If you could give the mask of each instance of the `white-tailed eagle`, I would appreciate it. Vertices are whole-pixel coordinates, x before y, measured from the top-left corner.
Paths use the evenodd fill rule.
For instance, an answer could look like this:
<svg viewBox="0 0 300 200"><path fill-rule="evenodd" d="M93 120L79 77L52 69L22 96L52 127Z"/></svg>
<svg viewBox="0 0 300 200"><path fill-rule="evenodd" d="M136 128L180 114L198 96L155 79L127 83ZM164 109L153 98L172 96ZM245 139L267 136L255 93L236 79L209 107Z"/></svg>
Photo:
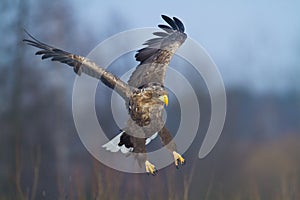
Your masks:
<svg viewBox="0 0 300 200"><path fill-rule="evenodd" d="M165 126L162 117L164 105L168 105L168 97L167 91L164 87L164 82L166 71L171 59L175 52L182 44L186 40L187 36L184 32L184 24L176 17L170 18L162 14L162 18L166 21L168 25L157 25L162 31L153 33L156 37L145 42L146 47L139 50L135 56L136 60L140 62L127 83L123 81L111 73L85 57L75 55L40 42L29 34L30 39L24 39L24 42L40 49L35 55L42 55L42 59L50 58L53 61L58 61L73 67L75 73L79 75L85 73L100 80L107 86L113 89L124 99L131 118L127 121L127 126L121 130L119 134L109 142L103 145L104 148L113 152L121 151L122 153L134 152L140 163L145 165L146 172L155 175L156 171L155 166L147 160L146 145L155 137L159 135L163 143L173 155L176 167L180 164L184 164L184 158L177 152L176 147L168 130Z"/></svg>

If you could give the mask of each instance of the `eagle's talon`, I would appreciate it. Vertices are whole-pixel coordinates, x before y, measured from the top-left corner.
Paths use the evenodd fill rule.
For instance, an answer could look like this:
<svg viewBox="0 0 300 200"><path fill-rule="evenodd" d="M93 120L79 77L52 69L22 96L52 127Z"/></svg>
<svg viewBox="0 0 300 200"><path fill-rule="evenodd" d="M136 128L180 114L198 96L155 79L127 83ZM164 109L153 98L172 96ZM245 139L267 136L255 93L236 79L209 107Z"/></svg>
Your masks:
<svg viewBox="0 0 300 200"><path fill-rule="evenodd" d="M147 174L149 175L149 174L153 175L153 176L157 174L157 171L154 165L152 164L147 160L145 162L145 166Z"/></svg>
<svg viewBox="0 0 300 200"><path fill-rule="evenodd" d="M173 154L176 168L178 169L179 162L182 166L183 165L185 164L185 160L181 155L174 151L173 150Z"/></svg>

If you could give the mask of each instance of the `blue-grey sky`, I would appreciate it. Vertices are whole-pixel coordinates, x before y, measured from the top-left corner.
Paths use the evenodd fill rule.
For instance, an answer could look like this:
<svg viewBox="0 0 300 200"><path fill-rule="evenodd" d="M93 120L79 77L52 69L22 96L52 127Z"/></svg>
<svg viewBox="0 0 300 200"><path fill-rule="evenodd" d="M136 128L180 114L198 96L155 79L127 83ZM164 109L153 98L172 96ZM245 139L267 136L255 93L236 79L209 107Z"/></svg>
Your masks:
<svg viewBox="0 0 300 200"><path fill-rule="evenodd" d="M162 21L159 15L164 14L172 16L176 16L184 22L188 35L200 43L206 49L218 66L225 81L228 86L243 85L258 91L275 90L281 91L299 84L298 78L300 74L300 56L300 14L299 10L300 6L300 1L293 0L281 1L261 1L257 0L251 1L172 1L168 0L160 1L156 0L152 1L140 1L134 0L118 1L114 0L108 1L98 1L94 0L88 1L78 0L73 4L80 20L78 23L84 23L94 27L101 33L111 22L112 13L118 13L118 17L124 20L125 24L124 27L129 29L155 26Z"/></svg>

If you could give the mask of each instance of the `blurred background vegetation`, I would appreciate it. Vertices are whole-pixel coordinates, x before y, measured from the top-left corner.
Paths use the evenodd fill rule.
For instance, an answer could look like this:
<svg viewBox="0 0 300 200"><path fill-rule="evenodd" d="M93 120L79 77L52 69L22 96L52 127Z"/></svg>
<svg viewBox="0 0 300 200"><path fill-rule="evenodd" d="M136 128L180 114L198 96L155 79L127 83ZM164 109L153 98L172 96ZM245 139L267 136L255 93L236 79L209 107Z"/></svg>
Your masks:
<svg viewBox="0 0 300 200"><path fill-rule="evenodd" d="M162 2L154 1L144 5L137 1L102 3L95 1L72 1L2 0L0 4L0 25L1 31L0 56L0 199L237 199L278 199L291 200L300 199L300 91L299 87L300 39L299 13L294 12L299 3L290 0L286 3L269 1L261 3L257 1L245 5L236 2L207 4L183 2L177 4L170 1ZM192 145L184 155L188 164L178 170L172 165L161 170L158 176L154 177L143 174L129 174L116 171L101 164L90 155L81 143L74 126L71 107L72 97L72 87L75 76L70 68L50 61L42 61L34 55L34 49L23 44L24 28L36 36L42 41L81 55L87 55L92 48L107 37L130 28L137 28L159 24L159 14L176 15L184 21L188 33L206 47L219 67L225 82L228 101L227 117L222 135L215 148L206 158L199 160L197 154L209 122L210 114L210 104L209 97L203 81L199 86L195 76L190 79L201 103L201 119L199 133ZM110 92L99 86L98 96L109 97ZM129 68L136 66L132 56L121 61L128 65L127 59L131 59ZM99 97L97 109L101 111L106 103ZM111 131L119 128L109 124ZM214 9L214 14L207 15Z"/></svg>

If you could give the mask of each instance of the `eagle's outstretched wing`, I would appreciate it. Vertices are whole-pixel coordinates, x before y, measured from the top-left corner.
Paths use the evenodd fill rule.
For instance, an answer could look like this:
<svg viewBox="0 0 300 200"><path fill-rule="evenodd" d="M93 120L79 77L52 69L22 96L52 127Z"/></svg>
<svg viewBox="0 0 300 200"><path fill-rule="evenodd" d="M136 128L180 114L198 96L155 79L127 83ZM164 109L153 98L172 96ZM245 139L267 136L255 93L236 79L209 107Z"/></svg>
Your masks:
<svg viewBox="0 0 300 200"><path fill-rule="evenodd" d="M79 75L82 73L84 73L100 80L106 85L111 88L114 89L126 100L130 98L132 94L132 90L130 86L111 73L105 70L99 66L95 63L84 57L73 54L67 52L48 45L41 42L28 33L26 32L31 39L24 39L23 41L32 46L39 48L40 50L36 52L36 55L42 55L42 59L51 58L52 61L57 61L68 65L73 67L75 73Z"/></svg>
<svg viewBox="0 0 300 200"><path fill-rule="evenodd" d="M151 82L157 82L163 85L165 77L166 70L169 64L171 59L175 52L187 38L187 36L184 32L184 25L180 20L175 17L172 19L162 14L162 18L171 26L163 25L157 26L165 32L154 32L153 34L159 37L148 40L143 44L148 46L144 48L139 50L135 56L136 60L141 62L140 63L132 74L128 82L129 85L137 88Z"/></svg>

